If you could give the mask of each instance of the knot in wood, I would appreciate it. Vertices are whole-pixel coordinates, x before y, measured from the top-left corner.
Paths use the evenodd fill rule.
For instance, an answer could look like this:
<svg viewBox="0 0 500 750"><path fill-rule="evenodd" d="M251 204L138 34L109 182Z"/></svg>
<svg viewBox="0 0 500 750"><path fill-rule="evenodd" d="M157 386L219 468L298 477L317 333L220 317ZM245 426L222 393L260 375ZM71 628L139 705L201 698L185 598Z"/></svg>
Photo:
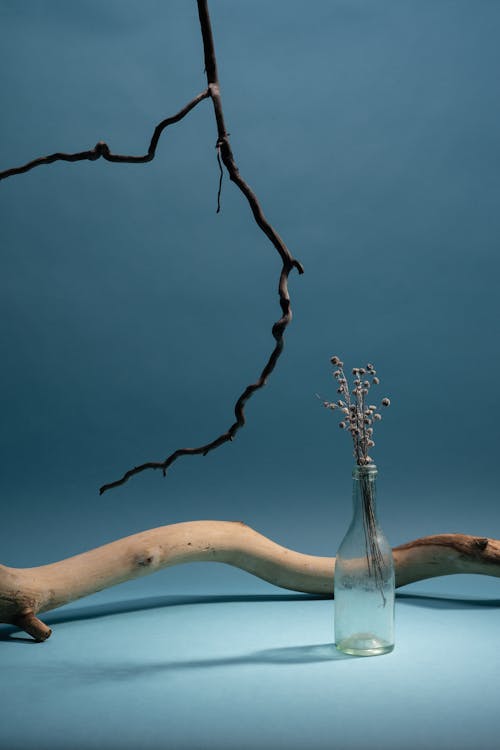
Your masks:
<svg viewBox="0 0 500 750"><path fill-rule="evenodd" d="M159 557L158 553L153 550L147 550L141 554L137 555L135 561L136 565L142 568L148 568L153 566L159 561Z"/></svg>
<svg viewBox="0 0 500 750"><path fill-rule="evenodd" d="M487 547L488 543L488 538L481 538L477 537L479 538L475 538L473 543L476 548L481 551L482 551Z"/></svg>
<svg viewBox="0 0 500 750"><path fill-rule="evenodd" d="M104 142L103 141L99 141L94 148L94 152L95 156L94 158L98 158L102 156L106 156L110 154L110 150L108 145Z"/></svg>

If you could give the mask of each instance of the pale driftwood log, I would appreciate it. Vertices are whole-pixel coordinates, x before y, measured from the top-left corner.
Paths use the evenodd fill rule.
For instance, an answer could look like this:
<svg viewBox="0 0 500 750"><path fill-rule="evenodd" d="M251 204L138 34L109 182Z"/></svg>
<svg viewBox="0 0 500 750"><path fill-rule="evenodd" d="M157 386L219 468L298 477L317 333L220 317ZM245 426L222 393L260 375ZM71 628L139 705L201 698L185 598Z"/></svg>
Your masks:
<svg viewBox="0 0 500 750"><path fill-rule="evenodd" d="M335 558L314 556L293 551L277 544L241 522L215 521L206 520L181 523L148 530L58 562L33 568L17 569L0 565L0 622L16 625L39 641L47 640L51 633L50 628L38 619L37 615L100 590L167 567L187 562L210 561L226 563L244 570L282 588L333 597ZM500 540L457 534L442 534L418 539L394 548L397 587L422 579L458 573L473 573L500 577Z"/></svg>

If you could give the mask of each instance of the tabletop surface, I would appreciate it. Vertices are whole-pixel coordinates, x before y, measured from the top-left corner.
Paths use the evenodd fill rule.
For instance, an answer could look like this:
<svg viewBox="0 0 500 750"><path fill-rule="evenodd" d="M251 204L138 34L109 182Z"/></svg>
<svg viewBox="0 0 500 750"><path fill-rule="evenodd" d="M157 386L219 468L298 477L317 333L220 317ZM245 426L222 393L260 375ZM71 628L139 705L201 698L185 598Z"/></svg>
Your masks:
<svg viewBox="0 0 500 750"><path fill-rule="evenodd" d="M8 626L0 626L0 748L19 749L142 748L312 748L402 748L411 737L411 748L493 748L500 729L498 705L498 636L500 621L500 602L497 579L459 575L413 585L398 593L396 608L397 646L391 654L370 659L341 656L332 645L333 602L286 592L256 581L251 593L179 594L165 595L161 577L141 596L125 585L69 605L45 616L55 631L49 641L38 645Z"/></svg>

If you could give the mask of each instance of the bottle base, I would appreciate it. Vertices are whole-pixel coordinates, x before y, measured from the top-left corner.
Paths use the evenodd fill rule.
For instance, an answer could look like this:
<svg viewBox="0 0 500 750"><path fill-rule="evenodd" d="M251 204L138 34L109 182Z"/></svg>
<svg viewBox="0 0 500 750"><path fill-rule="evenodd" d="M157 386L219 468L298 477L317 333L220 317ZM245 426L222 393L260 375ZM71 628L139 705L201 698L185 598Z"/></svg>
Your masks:
<svg viewBox="0 0 500 750"><path fill-rule="evenodd" d="M379 638L375 635L370 633L356 633L336 643L337 650L350 655L361 656L371 656L382 655L391 652L394 648L394 644Z"/></svg>

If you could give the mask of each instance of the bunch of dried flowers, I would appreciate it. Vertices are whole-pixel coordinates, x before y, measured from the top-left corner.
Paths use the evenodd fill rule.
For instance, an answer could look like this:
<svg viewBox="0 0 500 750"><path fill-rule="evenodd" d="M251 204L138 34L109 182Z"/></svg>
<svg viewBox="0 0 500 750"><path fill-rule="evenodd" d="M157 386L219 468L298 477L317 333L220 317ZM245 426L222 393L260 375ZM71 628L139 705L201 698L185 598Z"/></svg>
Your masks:
<svg viewBox="0 0 500 750"><path fill-rule="evenodd" d="M368 452L375 446L374 436L374 425L383 418L378 406L370 403L369 393L372 386L381 384L373 363L369 363L364 367L356 367L352 369L353 382L350 387L344 371L344 364L338 356L334 356L329 360L334 367L333 375L337 382L337 392L339 399L335 402L323 401L323 405L330 410L338 409L341 416L339 427L350 432L353 440L354 448L353 452L357 465L365 467L374 463ZM380 592L384 607L386 602L383 586L384 580L384 560L378 543L375 511L374 485L367 472L362 472L359 477L362 496L366 558L368 571ZM381 401L381 406L387 408L390 404L389 398L385 397Z"/></svg>
<svg viewBox="0 0 500 750"><path fill-rule="evenodd" d="M339 427L350 432L353 440L354 448L353 452L357 465L364 466L374 462L368 451L375 446L374 436L374 424L383 419L378 406L370 403L369 393L372 385L380 385L380 380L373 364L369 363L364 367L356 367L352 369L353 381L350 387L344 371L344 364L338 356L334 356L329 360L334 367L333 376L337 382L337 392L340 398L335 402L323 401L323 405L330 410L338 409L341 416ZM387 408L390 404L389 398L384 397L381 402L382 407Z"/></svg>

